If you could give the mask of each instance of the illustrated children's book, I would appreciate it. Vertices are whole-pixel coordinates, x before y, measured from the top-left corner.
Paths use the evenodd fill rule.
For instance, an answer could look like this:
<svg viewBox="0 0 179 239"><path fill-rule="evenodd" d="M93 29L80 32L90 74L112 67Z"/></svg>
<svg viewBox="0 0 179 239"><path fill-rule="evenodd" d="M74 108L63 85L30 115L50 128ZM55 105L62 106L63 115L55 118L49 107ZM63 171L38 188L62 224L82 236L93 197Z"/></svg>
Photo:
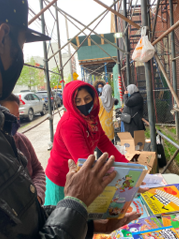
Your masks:
<svg viewBox="0 0 179 239"><path fill-rule="evenodd" d="M144 204L142 203L140 195L139 197L134 198L132 202L128 208L127 211L127 213L136 212L142 214L140 218L144 218L149 216L149 214Z"/></svg>
<svg viewBox="0 0 179 239"><path fill-rule="evenodd" d="M114 231L110 234L95 234L93 237L93 239L125 239L123 238L128 239L133 239L132 233L129 232L123 229L119 229L119 230Z"/></svg>
<svg viewBox="0 0 179 239"><path fill-rule="evenodd" d="M167 214L162 214L162 220L163 226L167 227L168 226L172 226L177 232L178 234L179 232L179 214L169 214L165 215Z"/></svg>
<svg viewBox="0 0 179 239"><path fill-rule="evenodd" d="M139 164L121 163L115 162L113 166L116 172L116 177L104 190L94 201L88 208L89 219L96 219L117 218L123 218L132 201L140 186L148 170L147 167ZM77 165L78 169L80 169L85 161L84 159L79 159Z"/></svg>
<svg viewBox="0 0 179 239"><path fill-rule="evenodd" d="M134 239L178 239L179 237L178 233L176 232L174 228L170 227L162 227L164 228L154 229L144 232L134 233L132 234Z"/></svg>
<svg viewBox="0 0 179 239"><path fill-rule="evenodd" d="M144 202L146 203L147 207L148 210L151 215L153 214L157 216L158 216L163 213L172 214L170 213L178 212L179 210L179 193L178 189L174 186L164 186L166 187L155 188L151 189L148 191L142 194L141 195Z"/></svg>
<svg viewBox="0 0 179 239"><path fill-rule="evenodd" d="M130 232L132 233L142 231L146 231L152 229L160 228L163 227L163 226L157 218L158 217L152 216L151 217L141 218L140 218L133 223L128 224L122 227L122 229L126 229L125 230Z"/></svg>

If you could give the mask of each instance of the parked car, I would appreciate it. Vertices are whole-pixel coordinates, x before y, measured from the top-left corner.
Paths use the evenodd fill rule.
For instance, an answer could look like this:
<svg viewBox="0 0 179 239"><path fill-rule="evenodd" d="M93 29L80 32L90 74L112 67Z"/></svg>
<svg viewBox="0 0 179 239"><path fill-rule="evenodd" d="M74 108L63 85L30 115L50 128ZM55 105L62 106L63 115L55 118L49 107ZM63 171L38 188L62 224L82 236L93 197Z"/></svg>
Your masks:
<svg viewBox="0 0 179 239"><path fill-rule="evenodd" d="M46 105L37 95L32 92L22 92L15 95L19 96L20 104L19 110L20 118L26 118L30 121L32 121L34 117L35 114L40 113L41 115L45 115L46 113Z"/></svg>
<svg viewBox="0 0 179 239"><path fill-rule="evenodd" d="M52 108L55 107L55 109L57 105L57 107L60 106L61 106L61 100L59 96L58 95L56 96L52 90L51 101ZM36 94L40 97L44 96L43 97L43 98L48 108L48 96L47 91L37 91Z"/></svg>
<svg viewBox="0 0 179 239"><path fill-rule="evenodd" d="M35 94L43 101L46 106L47 110L48 108L48 97L47 92L36 92Z"/></svg>
<svg viewBox="0 0 179 239"><path fill-rule="evenodd" d="M62 106L63 102L62 90L60 89L56 90L53 90L54 94L56 95L57 93L57 95L61 100L61 104Z"/></svg>

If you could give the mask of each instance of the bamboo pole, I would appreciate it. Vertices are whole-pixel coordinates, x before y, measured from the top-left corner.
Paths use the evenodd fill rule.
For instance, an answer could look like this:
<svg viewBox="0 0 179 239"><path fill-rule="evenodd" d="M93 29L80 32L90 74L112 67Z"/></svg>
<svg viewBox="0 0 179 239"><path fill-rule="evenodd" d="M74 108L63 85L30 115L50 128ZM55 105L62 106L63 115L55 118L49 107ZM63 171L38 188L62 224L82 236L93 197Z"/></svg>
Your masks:
<svg viewBox="0 0 179 239"><path fill-rule="evenodd" d="M35 16L28 22L28 26L29 25L34 22L38 17L39 19L39 15L40 16L47 10L56 2L58 1L56 0L54 0L44 8Z"/></svg>
<svg viewBox="0 0 179 239"><path fill-rule="evenodd" d="M114 10L113 9L102 2L98 0L92 0L96 2L107 9L112 12L119 17L130 24L131 25L138 29L140 29L140 26L134 22L124 16L118 12Z"/></svg>
<svg viewBox="0 0 179 239"><path fill-rule="evenodd" d="M169 28L167 29L169 30L167 30L154 41L152 43L153 46L157 43L163 38L170 33L176 28L179 26L179 20Z"/></svg>

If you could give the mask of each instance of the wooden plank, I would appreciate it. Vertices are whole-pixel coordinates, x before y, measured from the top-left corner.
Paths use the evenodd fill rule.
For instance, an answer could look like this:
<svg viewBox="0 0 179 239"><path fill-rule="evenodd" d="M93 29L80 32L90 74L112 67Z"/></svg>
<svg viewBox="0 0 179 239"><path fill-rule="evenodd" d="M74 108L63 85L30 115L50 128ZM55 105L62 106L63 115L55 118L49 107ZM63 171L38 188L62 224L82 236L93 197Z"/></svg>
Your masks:
<svg viewBox="0 0 179 239"><path fill-rule="evenodd" d="M101 45L104 45L104 40L105 39L101 38ZM104 37L104 34L101 34L102 37Z"/></svg>
<svg viewBox="0 0 179 239"><path fill-rule="evenodd" d="M91 46L91 39L92 38L88 37L88 46Z"/></svg>
<svg viewBox="0 0 179 239"><path fill-rule="evenodd" d="M105 59L103 60L107 59L111 59L111 57L106 57L104 58L95 58L91 59L79 60L79 62L88 61L101 60ZM112 56L112 57L117 58L116 56Z"/></svg>
<svg viewBox="0 0 179 239"><path fill-rule="evenodd" d="M78 35L76 38L77 47L79 47L80 43Z"/></svg>
<svg viewBox="0 0 179 239"><path fill-rule="evenodd" d="M84 62L79 62L79 65L88 65L101 64L113 62L116 63L112 60L104 60L98 61L94 60L96 61L92 61L86 62L88 61Z"/></svg>

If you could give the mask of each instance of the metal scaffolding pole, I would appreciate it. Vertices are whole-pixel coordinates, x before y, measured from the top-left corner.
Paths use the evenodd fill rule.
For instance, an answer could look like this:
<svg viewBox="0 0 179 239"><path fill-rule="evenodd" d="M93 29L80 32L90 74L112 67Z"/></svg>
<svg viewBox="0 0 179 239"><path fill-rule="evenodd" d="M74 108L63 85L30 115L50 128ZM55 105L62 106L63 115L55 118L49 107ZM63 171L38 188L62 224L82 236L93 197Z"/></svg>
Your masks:
<svg viewBox="0 0 179 239"><path fill-rule="evenodd" d="M53 120L52 113L51 96L50 80L49 75L48 64L47 47L47 45L45 41L43 42L44 54L44 58L45 68L44 72L45 72L47 88L48 98L48 106L49 118L50 134L50 145L51 143L50 147L52 146L54 133L53 130ZM41 17L42 21L41 20L42 28L42 33L45 34L45 25L44 12ZM40 0L40 8L43 9L43 0Z"/></svg>
<svg viewBox="0 0 179 239"><path fill-rule="evenodd" d="M59 22L58 13L57 9L58 8L55 8L56 15L57 27L57 31L58 45L59 50L61 47L60 32ZM63 70L62 65L63 67L62 63L63 65L62 60L62 55L60 50L59 53L59 57L61 72L62 84L61 82L62 88L62 92L64 88L64 77ZM56 6L57 7L57 2L55 4Z"/></svg>
<svg viewBox="0 0 179 239"><path fill-rule="evenodd" d="M71 81L73 81L73 74L72 63L72 59L70 57L71 57L71 53L70 44L68 44L68 52L69 56L70 60L70 67ZM69 41L69 37L68 24L66 16L65 18L66 31L67 37L67 41ZM63 69L61 66L61 71Z"/></svg>
<svg viewBox="0 0 179 239"><path fill-rule="evenodd" d="M150 128L151 144L151 150L157 152L156 144L156 140L155 123L154 107L153 96L152 81L151 72L150 61L149 61L145 63L144 62L145 70L146 83L147 95L148 113L148 116ZM147 5L147 1L145 0L141 0L141 7L142 25L145 26L149 26L148 21L148 17L147 10L148 12Z"/></svg>
<svg viewBox="0 0 179 239"><path fill-rule="evenodd" d="M121 102L120 102L122 106L122 85L121 79L122 80L121 76L121 72L120 57L120 53L118 49L117 51L117 57L118 65L117 63L118 69L118 82L119 90L118 88L119 92L120 97L121 95L120 100ZM114 15L115 21L115 31L118 32L118 25L117 21L118 19L117 15ZM117 38L117 45L119 48L119 41ZM116 11L116 3L114 6L114 11ZM123 85L125 91L125 84L123 81Z"/></svg>
<svg viewBox="0 0 179 239"><path fill-rule="evenodd" d="M176 65L176 61L172 61L172 70L173 84L173 88L176 93L177 93L177 82ZM171 54L172 58L175 58L175 42L174 31L172 31L171 34ZM179 139L179 116L178 112L175 112L175 117L176 133L177 139ZM170 25L171 27L174 23L173 14L173 5L172 0L169 0L170 12ZM176 102L175 103L176 105Z"/></svg>
<svg viewBox="0 0 179 239"><path fill-rule="evenodd" d="M129 85L131 81L130 70L130 63L129 59L130 55L128 54L126 54L126 73L127 85ZM126 49L127 52L130 52L129 45L128 32L128 28L125 33L125 37ZM123 13L126 18L127 18L126 0L123 0ZM126 20L125 22L124 20L124 29L126 28L127 24Z"/></svg>

